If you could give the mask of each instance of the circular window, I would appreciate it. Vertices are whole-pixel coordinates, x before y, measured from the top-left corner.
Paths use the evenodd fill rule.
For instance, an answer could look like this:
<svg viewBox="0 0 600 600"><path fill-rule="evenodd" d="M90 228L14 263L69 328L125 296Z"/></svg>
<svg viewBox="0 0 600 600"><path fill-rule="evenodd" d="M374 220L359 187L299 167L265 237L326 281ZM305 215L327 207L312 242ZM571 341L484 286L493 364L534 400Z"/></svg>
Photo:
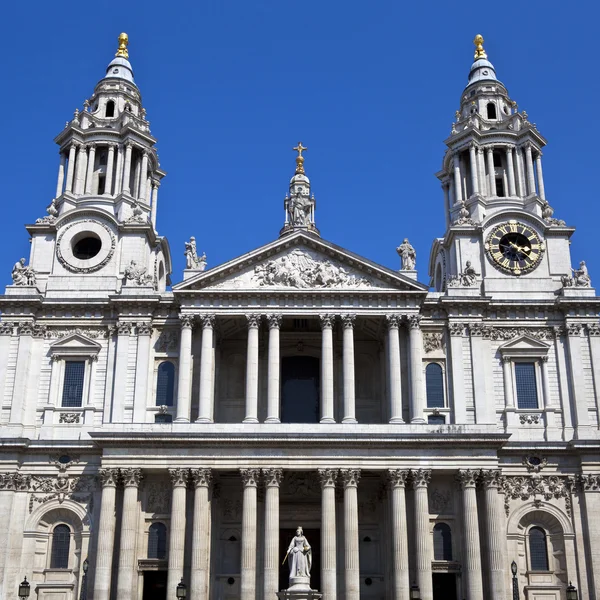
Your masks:
<svg viewBox="0 0 600 600"><path fill-rule="evenodd" d="M372 583L372 578L368 577L365 579L365 583L367 586L371 586L373 582Z"/></svg>
<svg viewBox="0 0 600 600"><path fill-rule="evenodd" d="M100 252L102 245L100 238L97 235L87 232L79 236L73 239L72 251L75 258L82 260L88 260L96 256Z"/></svg>

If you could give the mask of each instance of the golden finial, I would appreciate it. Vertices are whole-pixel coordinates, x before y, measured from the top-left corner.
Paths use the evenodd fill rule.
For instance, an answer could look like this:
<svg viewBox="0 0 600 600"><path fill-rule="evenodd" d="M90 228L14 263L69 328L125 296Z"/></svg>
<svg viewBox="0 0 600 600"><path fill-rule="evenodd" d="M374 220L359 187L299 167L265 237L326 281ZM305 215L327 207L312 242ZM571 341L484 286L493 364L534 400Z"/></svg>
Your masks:
<svg viewBox="0 0 600 600"><path fill-rule="evenodd" d="M128 35L125 33L121 33L118 38L119 44L118 50L115 55L117 57L122 57L128 59L129 57L128 50L127 45L128 47Z"/></svg>
<svg viewBox="0 0 600 600"><path fill-rule="evenodd" d="M482 59L487 59L487 55L483 47L484 39L481 34L477 34L474 39L473 42L476 47L474 56L475 60Z"/></svg>
<svg viewBox="0 0 600 600"><path fill-rule="evenodd" d="M298 156L296 158L296 174L304 174L304 169L303 165L304 161L304 157L302 156L302 152L307 150L309 148L303 146L300 141L297 146L292 149L298 152Z"/></svg>

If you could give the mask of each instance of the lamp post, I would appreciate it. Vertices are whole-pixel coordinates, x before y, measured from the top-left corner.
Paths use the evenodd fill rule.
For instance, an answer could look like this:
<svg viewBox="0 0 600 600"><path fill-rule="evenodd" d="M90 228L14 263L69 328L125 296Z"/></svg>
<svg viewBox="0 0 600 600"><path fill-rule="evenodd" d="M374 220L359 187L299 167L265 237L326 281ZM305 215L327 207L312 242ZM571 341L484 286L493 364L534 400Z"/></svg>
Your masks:
<svg viewBox="0 0 600 600"><path fill-rule="evenodd" d="M414 582L410 589L410 600L421 600L420 590L419 586L415 583Z"/></svg>
<svg viewBox="0 0 600 600"><path fill-rule="evenodd" d="M83 574L81 583L80 600L87 600L87 576L89 565L87 557L84 561L82 566Z"/></svg>
<svg viewBox="0 0 600 600"><path fill-rule="evenodd" d="M19 586L18 590L18 594L19 598L28 598L30 595L30 585L26 578L26 576Z"/></svg>
<svg viewBox="0 0 600 600"><path fill-rule="evenodd" d="M515 561L513 560L511 564L512 579L513 595L513 600L519 600L519 593L517 575L517 565Z"/></svg>
<svg viewBox="0 0 600 600"><path fill-rule="evenodd" d="M177 584L176 591L176 597L179 599L188 597L187 596L187 588L183 581L183 577L178 585Z"/></svg>
<svg viewBox="0 0 600 600"><path fill-rule="evenodd" d="M571 582L569 582L569 586L567 587L566 594L566 600L578 600L578 594L577 590L575 586L573 586Z"/></svg>

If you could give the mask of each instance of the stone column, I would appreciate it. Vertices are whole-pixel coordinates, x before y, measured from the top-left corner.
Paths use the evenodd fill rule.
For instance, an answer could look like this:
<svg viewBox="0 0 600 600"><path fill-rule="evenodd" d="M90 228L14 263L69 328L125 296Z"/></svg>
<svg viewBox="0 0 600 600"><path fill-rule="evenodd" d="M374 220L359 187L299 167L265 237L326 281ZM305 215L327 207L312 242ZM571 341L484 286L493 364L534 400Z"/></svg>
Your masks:
<svg viewBox="0 0 600 600"><path fill-rule="evenodd" d="M344 553L345 561L345 592L344 596L345 600L360 600L359 544L358 517L358 482L360 478L360 469L341 469L340 472L344 486L344 537L345 549Z"/></svg>
<svg viewBox="0 0 600 600"><path fill-rule="evenodd" d="M400 350L399 337L400 315L387 315L386 318L388 333L388 346L389 383L390 405L390 423L403 423L402 412L401 377L401 371Z"/></svg>
<svg viewBox="0 0 600 600"><path fill-rule="evenodd" d="M343 423L357 423L355 416L355 377L354 354L354 329L355 315L342 315L343 327L343 401Z"/></svg>
<svg viewBox="0 0 600 600"><path fill-rule="evenodd" d="M451 223L451 209L452 207L450 203L450 196L449 183L443 181L441 185L443 191L446 221L446 227L448 228Z"/></svg>
<svg viewBox="0 0 600 600"><path fill-rule="evenodd" d="M181 327L178 373L178 392L175 422L189 422L191 417L191 362L192 340L193 315L179 315Z"/></svg>
<svg viewBox="0 0 600 600"><path fill-rule="evenodd" d="M245 423L258 423L258 388L259 366L259 337L260 315L253 314L246 315L248 326L247 354L246 377L246 415L243 421Z"/></svg>
<svg viewBox="0 0 600 600"><path fill-rule="evenodd" d="M462 323L451 322L448 326L450 345L451 370L452 376L451 380L452 384L452 403L454 415L454 423L459 424L466 424L466 405L464 393L464 376L463 353L463 337L466 326Z"/></svg>
<svg viewBox="0 0 600 600"><path fill-rule="evenodd" d="M60 160L57 179L56 195L55 196L57 199L62 193L65 173L66 155L61 150L60 155Z"/></svg>
<svg viewBox="0 0 600 600"><path fill-rule="evenodd" d="M538 152L535 159L536 168L539 194L541 200L546 200L545 193L544 181L543 179L542 162L541 158L543 153Z"/></svg>
<svg viewBox="0 0 600 600"><path fill-rule="evenodd" d="M109 600L110 594L116 520L115 512L116 498L116 487L119 476L119 469L100 469L99 474L102 486L102 492L100 516L98 527L98 539L94 586L94 600Z"/></svg>
<svg viewBox="0 0 600 600"><path fill-rule="evenodd" d="M256 554L257 542L257 489L259 473L259 469L240 469L244 488L243 493L241 570L241 600L256 600L256 566L257 558Z"/></svg>
<svg viewBox="0 0 600 600"><path fill-rule="evenodd" d="M138 504L138 490L142 475L141 469L137 468L120 469L124 487L122 517L120 533L120 543L117 582L117 598L132 598L136 596L135 589L137 582L136 547L139 511Z"/></svg>
<svg viewBox="0 0 600 600"><path fill-rule="evenodd" d="M147 179L148 165L149 153L145 150L143 153L141 164L141 170L139 192L138 199L139 199L145 202L146 200Z"/></svg>
<svg viewBox="0 0 600 600"><path fill-rule="evenodd" d="M425 423L424 412L424 408L425 404L424 399L422 373L423 368L422 363L422 333L420 327L421 315L411 315L408 317L409 331L410 361L411 389L411 423Z"/></svg>
<svg viewBox="0 0 600 600"><path fill-rule="evenodd" d="M584 541L589 550L590 564L589 571L591 575L590 588L590 600L600 600L600 520L597 518L600 513L600 475L596 474L584 474L579 477L580 486L584 502L582 507L585 512L585 518L582 519L585 528ZM569 578L576 580L578 574L569 572Z"/></svg>
<svg viewBox="0 0 600 600"><path fill-rule="evenodd" d="M488 567L491 598L497 598L502 599L507 598L506 582L507 578L506 568L508 564L506 534L506 518L504 512L502 496L499 492L501 488L501 470L485 470L481 473L485 491L485 499L486 513L485 522L489 563Z"/></svg>
<svg viewBox="0 0 600 600"><path fill-rule="evenodd" d="M455 152L453 155L454 181L455 199L454 197L455 203L459 203L463 200L462 187L460 165L460 161L459 154Z"/></svg>
<svg viewBox="0 0 600 600"><path fill-rule="evenodd" d="M420 589L422 600L433 600L432 575L431 563L432 559L431 539L429 519L428 494L428 487L431 477L431 470L420 469L411 471L411 481L414 492L414 530L415 542L414 547L415 559L416 581Z"/></svg>
<svg viewBox="0 0 600 600"><path fill-rule="evenodd" d="M212 476L211 468L199 468L190 470L195 489L194 498L194 507L192 531L192 545L190 587L190 598L209 598L210 550L210 487Z"/></svg>
<svg viewBox="0 0 600 600"><path fill-rule="evenodd" d="M108 149L107 168L106 173L104 193L105 196L112 196L113 177L114 161L115 144L109 144Z"/></svg>
<svg viewBox="0 0 600 600"><path fill-rule="evenodd" d="M471 179L472 190L474 194L479 194L478 162L477 159L477 149L474 143L471 143L469 147Z"/></svg>
<svg viewBox="0 0 600 600"><path fill-rule="evenodd" d="M485 172L485 166L484 149L481 147L477 147L477 156L479 167L479 173L480 191L482 195L489 195L489 189L487 183Z"/></svg>
<svg viewBox="0 0 600 600"><path fill-rule="evenodd" d="M497 194L496 184L495 177L495 170L493 156L493 147L491 146L486 147L487 153L488 172L489 194L491 196L496 196Z"/></svg>
<svg viewBox="0 0 600 600"><path fill-rule="evenodd" d="M576 437L581 438L585 436L590 426L589 414L587 402L587 396L585 386L585 377L583 368L582 347L583 340L582 335L582 325L579 323L567 323L567 343L572 373L571 381L572 405L572 415L576 430Z"/></svg>
<svg viewBox="0 0 600 600"><path fill-rule="evenodd" d="M141 322L137 324L137 331L138 341L137 345L136 370L133 415L133 422L138 423L144 423L147 419L148 389L148 369L150 362L150 352L152 329L152 324L148 322Z"/></svg>
<svg viewBox="0 0 600 600"><path fill-rule="evenodd" d="M321 503L321 586L324 600L337 600L336 539L336 500L335 496L338 473L337 469L318 469L322 492Z"/></svg>
<svg viewBox="0 0 600 600"><path fill-rule="evenodd" d="M76 143L71 143L69 150L68 162L67 169L67 174L65 188L65 192L72 192L73 190L74 179L75 171L76 149Z"/></svg>
<svg viewBox="0 0 600 600"><path fill-rule="evenodd" d="M279 570L280 566L279 533L280 526L279 517L279 497L280 485L283 477L283 473L282 469L276 468L262 469L265 486L265 517L264 521L265 525L264 556L264 598L267 599L275 598L275 594L279 591Z"/></svg>
<svg viewBox="0 0 600 600"><path fill-rule="evenodd" d="M526 158L527 182L529 195L535 194L536 190L533 164L532 153L532 148L531 144L527 144L525 148Z"/></svg>
<svg viewBox="0 0 600 600"><path fill-rule="evenodd" d="M129 348L130 344L130 338L133 327L133 323L127 322L119 322L117 325L117 342L114 375L114 379L117 383L114 387L112 398L112 403L111 422L120 423L124 423L125 385L119 384L127 378Z"/></svg>
<svg viewBox="0 0 600 600"><path fill-rule="evenodd" d="M123 178L122 191L127 194L131 195L130 184L131 165L132 159L132 148L133 146L131 142L125 142L125 155L123 173Z"/></svg>
<svg viewBox="0 0 600 600"><path fill-rule="evenodd" d="M115 176L114 189L114 193L115 195L119 194L122 190L123 184L123 171L124 157L123 146L119 144L117 148L117 159Z"/></svg>
<svg viewBox="0 0 600 600"><path fill-rule="evenodd" d="M334 369L333 346L333 331L334 317L331 315L325 314L319 316L322 333L321 379L321 423L334 423Z"/></svg>
<svg viewBox="0 0 600 600"><path fill-rule="evenodd" d="M266 423L280 423L280 330L282 319L281 315L272 314L267 316L269 328L268 357L268 389L267 414Z"/></svg>
<svg viewBox="0 0 600 600"><path fill-rule="evenodd" d="M476 484L479 473L477 470L466 469L458 471L457 480L462 489L463 521L463 531L464 573L466 577L466 600L483 600L483 589L482 584L480 540L477 505Z"/></svg>
<svg viewBox="0 0 600 600"><path fill-rule="evenodd" d="M160 186L160 182L156 181L152 181L151 184L152 188L151 205L151 222L155 230L156 228L157 211L158 199L158 190Z"/></svg>
<svg viewBox="0 0 600 600"><path fill-rule="evenodd" d="M86 174L87 162L87 149L85 144L80 144L78 148L77 159L75 182L75 194L80 196L83 192Z"/></svg>
<svg viewBox="0 0 600 600"><path fill-rule="evenodd" d="M394 596L394 600L410 600L409 561L407 535L407 529L405 485L408 474L408 470L388 469L388 479L391 496L392 541L393 547L392 563Z"/></svg>
<svg viewBox="0 0 600 600"><path fill-rule="evenodd" d="M507 146L506 149L507 169L508 173L509 193L512 196L516 196L515 174L513 160L513 150L512 146Z"/></svg>
<svg viewBox="0 0 600 600"><path fill-rule="evenodd" d="M201 315L202 329L200 372L199 401L199 407L198 416L196 422L201 423L210 423L214 421L211 416L213 413L212 406L214 402L213 391L214 365L214 353L213 349L214 341L214 335L215 315L210 314L208 315Z"/></svg>
<svg viewBox="0 0 600 600"><path fill-rule="evenodd" d="M186 515L186 491L188 479L188 469L181 468L168 469L172 483L172 498L170 531L169 535L168 568L167 589L172 593L183 576L185 541Z"/></svg>
<svg viewBox="0 0 600 600"><path fill-rule="evenodd" d="M87 173L85 183L85 194L92 194L92 186L94 171L95 159L95 155L96 143L90 143L89 146L88 160Z"/></svg>

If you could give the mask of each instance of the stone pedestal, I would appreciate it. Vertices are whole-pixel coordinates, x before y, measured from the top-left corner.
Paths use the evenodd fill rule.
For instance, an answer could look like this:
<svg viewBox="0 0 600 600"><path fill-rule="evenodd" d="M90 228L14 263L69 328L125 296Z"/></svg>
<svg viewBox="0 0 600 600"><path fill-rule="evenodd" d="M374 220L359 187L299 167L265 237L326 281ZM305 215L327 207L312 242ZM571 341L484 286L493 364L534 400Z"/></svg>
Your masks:
<svg viewBox="0 0 600 600"><path fill-rule="evenodd" d="M290 577L290 587L286 590L276 593L277 597L281 600L318 600L322 598L322 594L316 590L310 588L310 577Z"/></svg>

